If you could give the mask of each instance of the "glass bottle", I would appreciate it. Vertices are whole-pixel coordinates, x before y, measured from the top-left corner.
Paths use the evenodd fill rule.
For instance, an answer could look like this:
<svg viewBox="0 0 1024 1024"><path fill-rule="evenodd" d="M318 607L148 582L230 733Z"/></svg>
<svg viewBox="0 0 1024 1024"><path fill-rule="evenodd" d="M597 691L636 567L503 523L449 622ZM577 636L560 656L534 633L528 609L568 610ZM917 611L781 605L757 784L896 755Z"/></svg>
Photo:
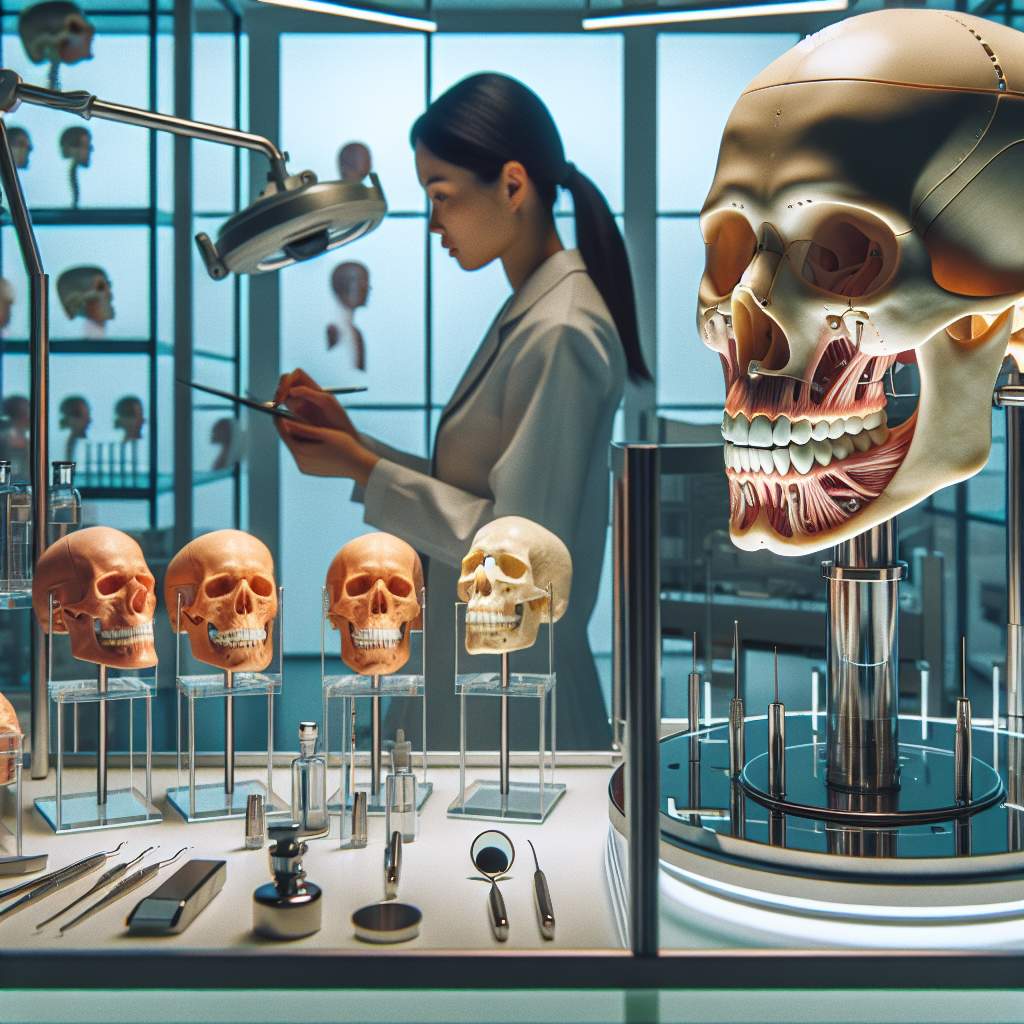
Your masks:
<svg viewBox="0 0 1024 1024"><path fill-rule="evenodd" d="M33 526L32 490L30 484L18 481L9 483L10 489L5 500L8 516L5 526L5 536L7 552L7 580L5 587L11 596L21 593L31 593L32 573Z"/></svg>
<svg viewBox="0 0 1024 1024"><path fill-rule="evenodd" d="M52 479L50 492L48 498L47 547L65 537L71 532L78 529L81 523L81 495L74 485L75 462L55 461L52 465Z"/></svg>
<svg viewBox="0 0 1024 1024"><path fill-rule="evenodd" d="M11 463L7 460L0 460L0 591L6 592L9 588L12 538L11 533L11 504L14 491Z"/></svg>
<svg viewBox="0 0 1024 1024"><path fill-rule="evenodd" d="M300 835L306 836L326 834L329 822L327 803L326 770L326 761L323 755L316 753L318 738L318 723L306 721L299 724L300 755L293 760L291 767L292 819L300 825Z"/></svg>
<svg viewBox="0 0 1024 1024"><path fill-rule="evenodd" d="M391 752L392 770L386 779L386 835L389 839L393 831L400 831L404 843L415 842L417 830L417 780L412 768L412 744L405 739L404 730L399 729Z"/></svg>

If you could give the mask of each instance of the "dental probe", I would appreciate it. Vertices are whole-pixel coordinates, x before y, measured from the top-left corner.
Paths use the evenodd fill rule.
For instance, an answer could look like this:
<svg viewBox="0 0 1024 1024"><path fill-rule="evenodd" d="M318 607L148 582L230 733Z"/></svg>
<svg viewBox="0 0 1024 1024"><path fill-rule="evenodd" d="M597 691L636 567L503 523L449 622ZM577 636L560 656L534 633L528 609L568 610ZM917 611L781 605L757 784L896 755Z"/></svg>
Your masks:
<svg viewBox="0 0 1024 1024"><path fill-rule="evenodd" d="M137 864L145 855L158 847L152 846L145 849L132 859L118 864L109 869L87 890L74 900L43 921L36 925L36 930L41 929L58 917L66 913L108 884L121 876L130 868Z"/></svg>
<svg viewBox="0 0 1024 1024"><path fill-rule="evenodd" d="M192 847L186 846L181 849L173 856L163 861L156 862L138 870L120 881L107 893L59 929L61 935L92 915L124 896L149 880L163 867L172 863L183 853Z"/></svg>
<svg viewBox="0 0 1024 1024"><path fill-rule="evenodd" d="M119 852L126 844L123 840L114 850L97 853L34 881L36 887L7 906L0 910L0 919L14 913L33 902L57 891L67 884L99 867L105 860ZM11 894L15 891L21 891L28 883L10 890L6 890L6 894Z"/></svg>
<svg viewBox="0 0 1024 1024"><path fill-rule="evenodd" d="M543 937L548 940L553 940L555 932L555 919L552 901L544 872L540 869L536 851L532 842L528 840L535 862L534 887L535 903L537 911L539 928Z"/></svg>

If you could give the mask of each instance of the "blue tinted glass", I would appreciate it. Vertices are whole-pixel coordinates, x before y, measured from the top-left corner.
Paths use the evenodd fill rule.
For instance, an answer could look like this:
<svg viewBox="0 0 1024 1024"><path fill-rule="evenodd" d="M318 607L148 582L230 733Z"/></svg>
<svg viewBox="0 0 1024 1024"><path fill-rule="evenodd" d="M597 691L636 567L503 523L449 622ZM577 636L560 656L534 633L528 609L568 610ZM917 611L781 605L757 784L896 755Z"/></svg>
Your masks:
<svg viewBox="0 0 1024 1024"><path fill-rule="evenodd" d="M312 654L320 651L321 587L330 563L336 553L349 539L375 530L363 522L363 505L350 502L351 480L307 476L300 473L283 444L280 449L281 483L280 495L282 580L288 596L288 609L285 618L287 654ZM424 413L409 413L357 411L352 414L356 427L395 447L417 454L424 454Z"/></svg>
<svg viewBox="0 0 1024 1024"><path fill-rule="evenodd" d="M234 528L234 481L230 478L200 482L193 490L193 517L195 534L199 534L219 529Z"/></svg>
<svg viewBox="0 0 1024 1024"><path fill-rule="evenodd" d="M291 154L290 168L294 171L312 169L322 181L339 178L338 152L348 142L361 142L370 149L373 170L377 172L391 210L424 210L424 197L415 174L408 133L415 118L423 111L425 87L425 42L419 34L400 35L354 33L333 35L283 34L280 41L281 146Z"/></svg>
<svg viewBox="0 0 1024 1024"><path fill-rule="evenodd" d="M465 76L482 71L494 71L514 76L535 91L547 105L561 134L567 157L603 191L612 210L621 210L623 202L623 117L622 38L616 33L584 35L551 34L539 35L446 35L434 39L432 92L435 97Z"/></svg>
<svg viewBox="0 0 1024 1024"><path fill-rule="evenodd" d="M235 126L234 36L227 33L204 33L193 36L193 118L200 121L227 126ZM208 142L196 141L193 145L193 207L197 213L233 211L235 206L234 187L236 155L239 151L235 148Z"/></svg>
<svg viewBox="0 0 1024 1024"><path fill-rule="evenodd" d="M724 383L718 356L703 346L696 328L696 307L699 284L704 264L704 247L697 218L660 218L658 222L658 317L657 400L659 404L697 403L722 403L724 399Z"/></svg>
<svg viewBox="0 0 1024 1024"><path fill-rule="evenodd" d="M324 386L368 385L368 393L353 396L352 403L425 403L424 281L424 220L417 218L388 218L374 233L330 255L288 269L281 274L281 359L284 370L302 367ZM360 353L365 370L356 368Z"/></svg>
<svg viewBox="0 0 1024 1024"><path fill-rule="evenodd" d="M175 389L180 386L175 381L173 357L169 355L162 355L157 358L157 417L158 473L163 474L172 474L174 466L174 399Z"/></svg>
<svg viewBox="0 0 1024 1024"><path fill-rule="evenodd" d="M162 24L156 47L157 59L157 93L155 107L159 112L174 113L174 42L168 26ZM173 155L174 137L168 133L158 131L156 139L157 181L157 208L163 211L172 211L174 207L174 164Z"/></svg>
<svg viewBox="0 0 1024 1024"><path fill-rule="evenodd" d="M730 110L746 85L769 63L798 42L799 36L788 34L662 34L658 40L658 210L700 210L713 177L721 136Z"/></svg>

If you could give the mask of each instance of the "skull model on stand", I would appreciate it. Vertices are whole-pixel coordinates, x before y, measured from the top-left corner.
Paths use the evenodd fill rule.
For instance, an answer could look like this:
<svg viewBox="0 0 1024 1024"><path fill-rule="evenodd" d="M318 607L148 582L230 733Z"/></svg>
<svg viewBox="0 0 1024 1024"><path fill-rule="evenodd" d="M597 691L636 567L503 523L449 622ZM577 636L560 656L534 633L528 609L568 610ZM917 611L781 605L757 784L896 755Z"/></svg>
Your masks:
<svg viewBox="0 0 1024 1024"><path fill-rule="evenodd" d="M84 318L89 336L100 337L104 334L107 322L114 319L115 313L112 303L112 290L110 278L101 267L84 265L69 268L60 274L57 281L58 298L68 319Z"/></svg>
<svg viewBox="0 0 1024 1024"><path fill-rule="evenodd" d="M423 573L419 557L413 548L400 538L384 533L371 533L352 540L337 553L328 570L326 583L329 601L328 616L330 624L341 633L341 657L346 665L361 675L373 676L396 673L409 659L409 631L422 627L422 608L420 603L423 586Z"/></svg>
<svg viewBox="0 0 1024 1024"><path fill-rule="evenodd" d="M79 660L117 668L145 668L157 664L153 635L153 618L156 606L155 579L136 540L121 531L107 527L97 526L75 531L51 545L38 560L34 575L32 593L34 612L43 629L49 630L51 594L53 598L53 631L70 637L72 655Z"/></svg>
<svg viewBox="0 0 1024 1024"><path fill-rule="evenodd" d="M976 474L989 456L991 391L1007 354L1024 364L1024 35L1007 27L952 11L891 9L844 20L800 42L756 77L735 105L724 132L714 181L700 217L707 253L698 304L698 324L704 343L720 355L726 379L724 434L733 541L741 548L800 554L834 545L896 516L941 488ZM915 414L897 426L887 424L886 377L897 363L917 363L921 393Z"/></svg>
<svg viewBox="0 0 1024 1024"><path fill-rule="evenodd" d="M49 64L48 85L50 89L59 89L59 69L61 64L74 64L92 58L92 45L95 29L78 6L66 0L47 0L21 10L18 20L18 30L26 53L32 64Z"/></svg>
<svg viewBox="0 0 1024 1024"><path fill-rule="evenodd" d="M227 671L263 671L273 659L273 624L278 611L278 594L271 553L260 540L242 531L226 529L205 534L190 542L175 555L168 567L164 585L166 606L174 632L180 628L177 617L179 594L181 599L180 631L188 633L192 654L199 661Z"/></svg>
<svg viewBox="0 0 1024 1024"><path fill-rule="evenodd" d="M476 532L469 552L462 562L457 596L466 603L466 649L470 654L506 653L531 647L535 643L542 621L559 621L567 609L572 576L571 556L564 543L552 532L526 518L510 516L497 519Z"/></svg>

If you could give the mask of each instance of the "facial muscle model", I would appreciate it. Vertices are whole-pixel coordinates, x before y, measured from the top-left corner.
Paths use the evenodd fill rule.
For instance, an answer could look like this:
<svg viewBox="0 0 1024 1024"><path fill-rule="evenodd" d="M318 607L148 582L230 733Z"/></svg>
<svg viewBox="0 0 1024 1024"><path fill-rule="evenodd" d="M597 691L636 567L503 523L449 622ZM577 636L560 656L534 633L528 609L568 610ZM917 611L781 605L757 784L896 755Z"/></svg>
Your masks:
<svg viewBox="0 0 1024 1024"><path fill-rule="evenodd" d="M47 0L26 8L19 14L18 29L26 54L34 64L49 64L48 86L53 90L59 87L59 64L74 64L92 57L92 42L95 30L80 8L67 0Z"/></svg>
<svg viewBox="0 0 1024 1024"><path fill-rule="evenodd" d="M1008 352L1024 367L1024 210L1017 195L1024 176L1024 35L1001 25L949 11L892 9L846 19L800 42L753 80L734 107L724 133L714 180L700 218L708 254L698 300L698 323L704 343L719 354L727 380L723 431L734 543L794 555L831 546L893 517L945 486L975 474L986 461L990 445L990 401L995 379ZM897 361L916 363L922 385L918 406L910 420L889 428L885 376Z"/></svg>
<svg viewBox="0 0 1024 1024"><path fill-rule="evenodd" d="M70 268L61 273L57 281L58 297L68 319L85 318L88 327L95 335L102 335L107 322L114 319L115 313L112 303L112 291L110 279L102 267L85 265Z"/></svg>
<svg viewBox="0 0 1024 1024"><path fill-rule="evenodd" d="M326 579L329 602L328 619L341 634L341 657L345 664L359 674L372 676L397 672L407 662L409 655L409 629L421 628L423 575L420 559L414 549L401 539L386 533L373 533L356 538L345 545L332 560Z"/></svg>
<svg viewBox="0 0 1024 1024"><path fill-rule="evenodd" d="M565 545L555 534L525 518L510 516L497 519L481 528L474 537L470 551L463 560L457 589L459 598L466 602L466 648L469 653L504 653L531 647L536 640L540 624L548 619L558 621L567 609L572 577L571 557ZM552 590L553 608L547 592L549 585Z"/></svg>
<svg viewBox="0 0 1024 1024"><path fill-rule="evenodd" d="M153 618L156 606L155 581L138 543L125 533L108 527L98 526L78 530L52 544L39 558L34 574L32 594L34 613L45 631L49 626L49 596L53 596L53 632L69 634L72 653L79 660L120 668L140 668L153 666L158 662L153 639Z"/></svg>
<svg viewBox="0 0 1024 1024"><path fill-rule="evenodd" d="M177 631L178 596L181 596L181 631L188 633L193 656L201 662L229 671L261 671L269 665L273 656L273 625L278 609L278 594L271 553L260 540L242 531L227 529L205 534L190 542L175 555L168 567L164 585L166 606L173 630Z"/></svg>

